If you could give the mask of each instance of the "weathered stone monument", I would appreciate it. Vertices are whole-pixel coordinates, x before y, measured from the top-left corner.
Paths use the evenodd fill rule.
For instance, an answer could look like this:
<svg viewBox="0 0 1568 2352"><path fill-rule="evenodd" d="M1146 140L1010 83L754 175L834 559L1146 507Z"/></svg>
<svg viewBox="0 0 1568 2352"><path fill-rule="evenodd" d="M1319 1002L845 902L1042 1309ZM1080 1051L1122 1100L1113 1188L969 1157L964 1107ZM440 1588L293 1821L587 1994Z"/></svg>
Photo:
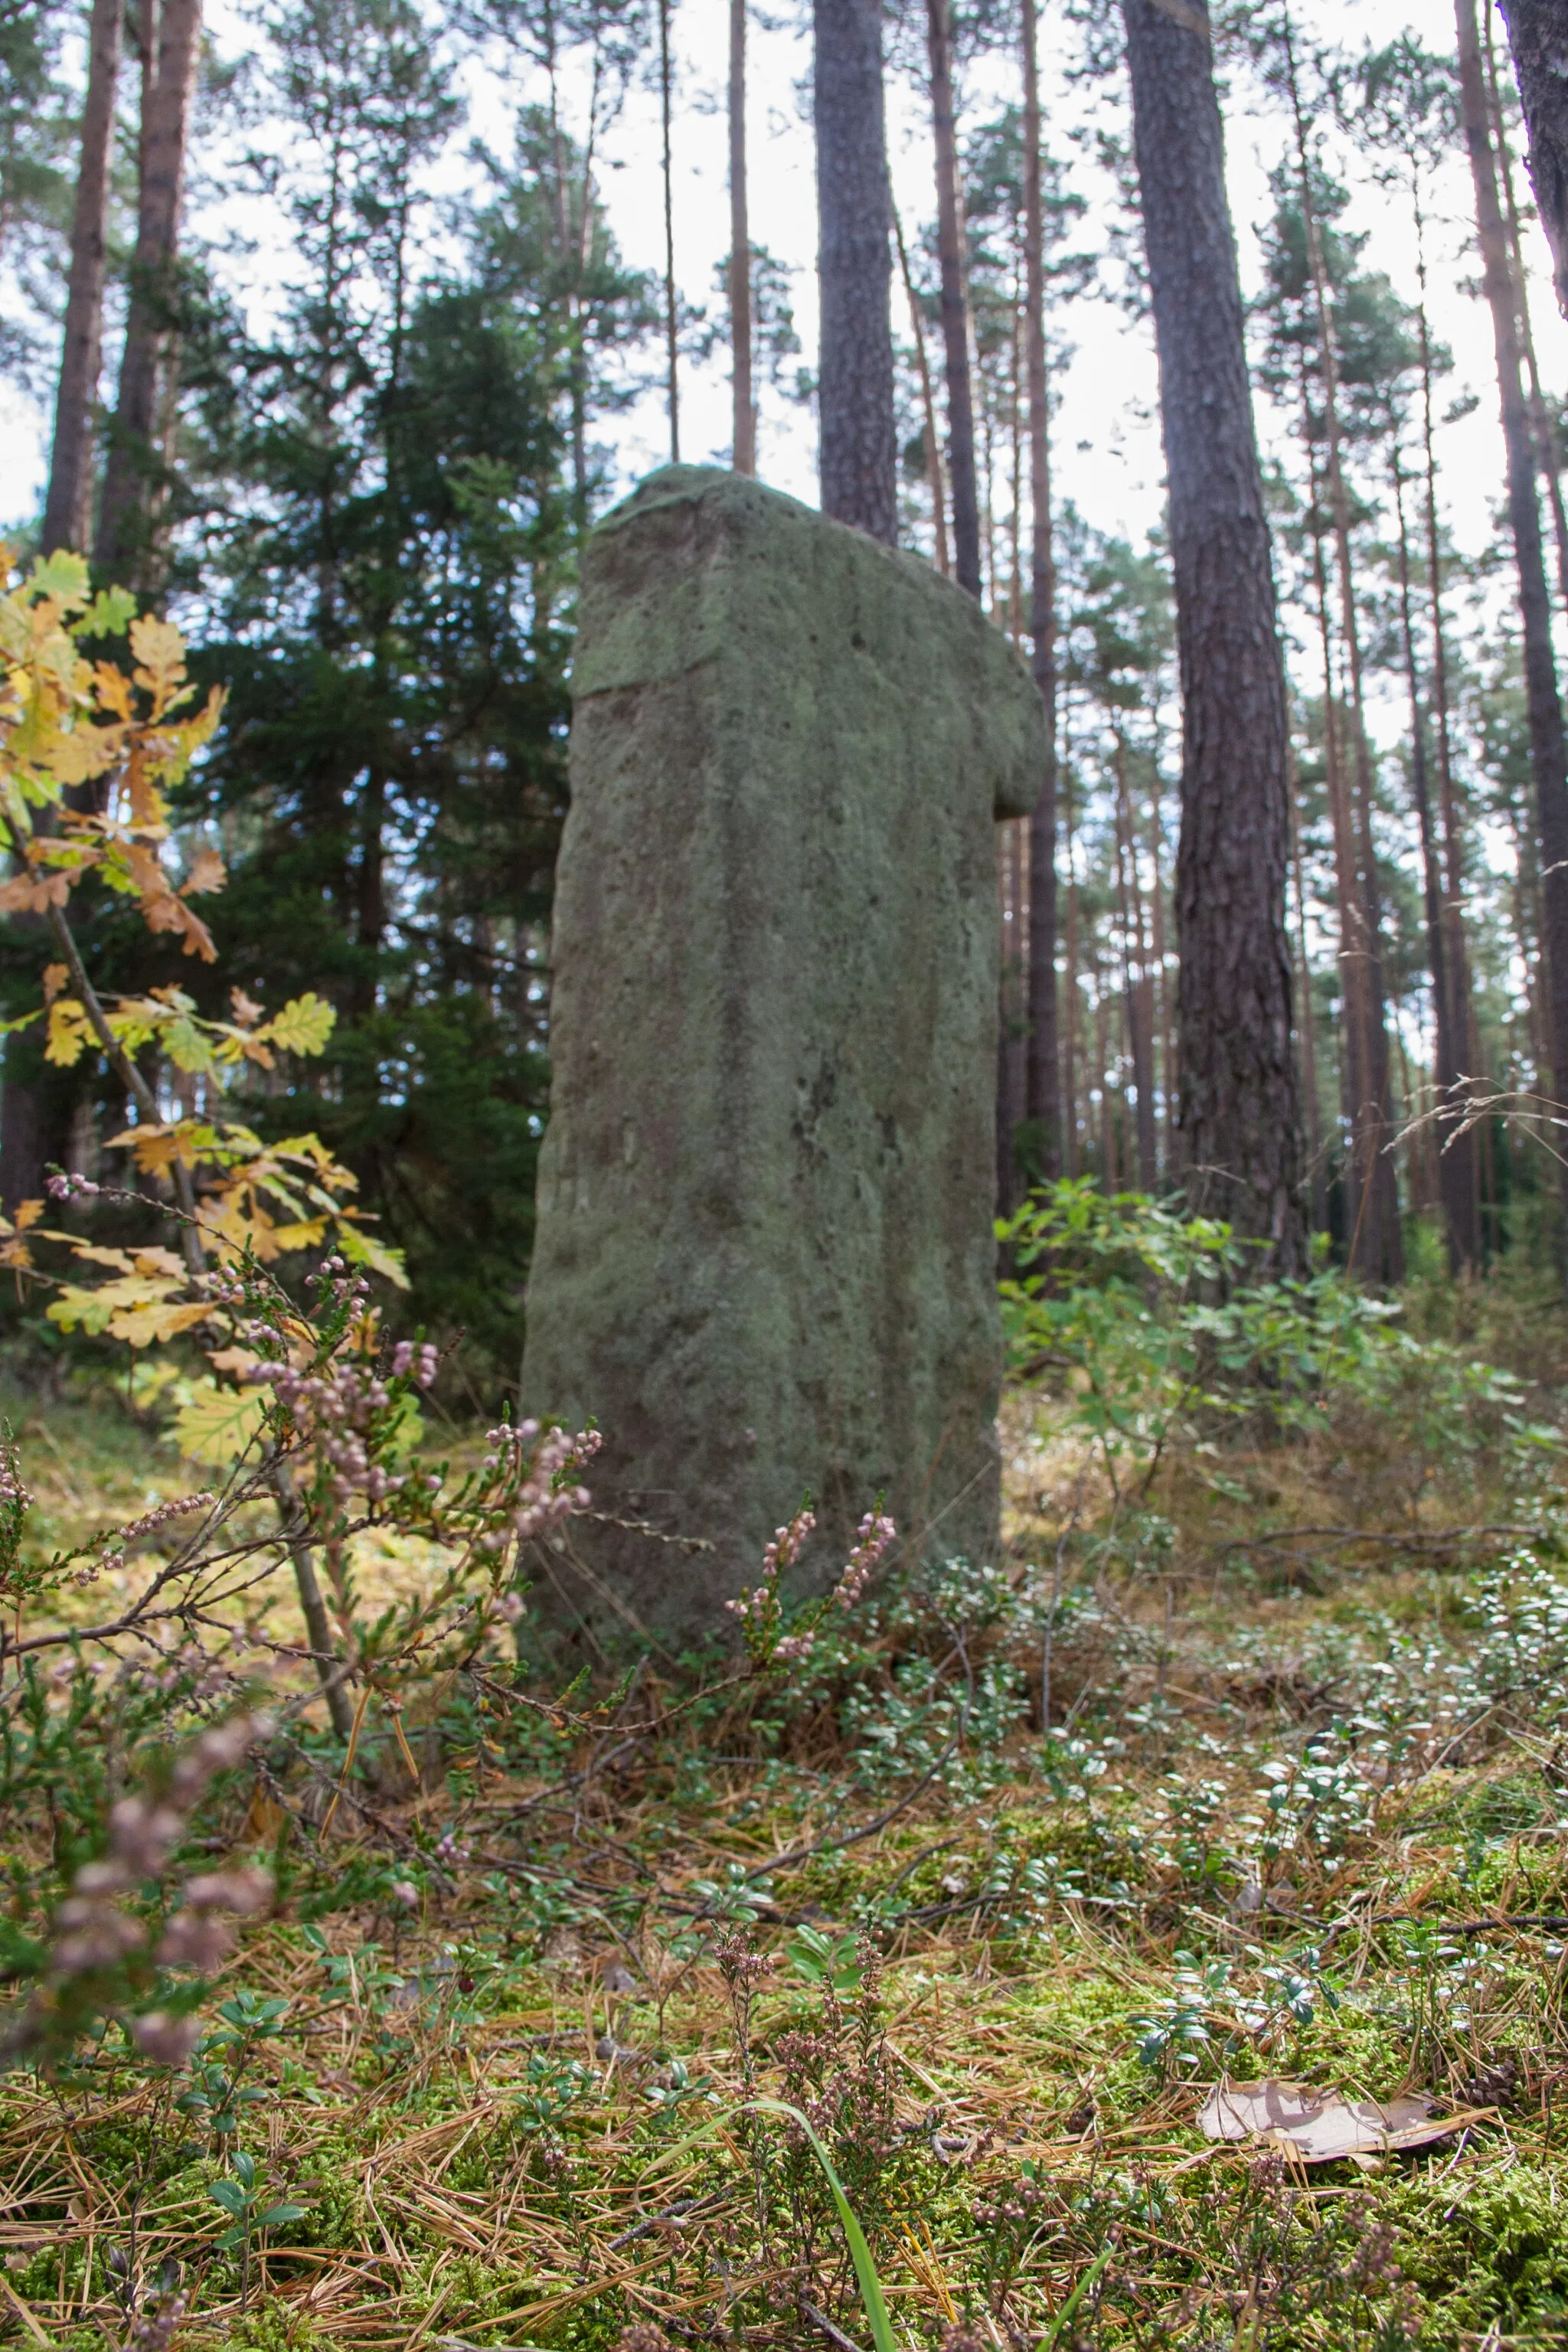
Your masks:
<svg viewBox="0 0 1568 2352"><path fill-rule="evenodd" d="M927 567L749 479L684 466L658 472L601 525L586 549L574 690L570 809L559 865L554 923L551 1117L542 1152L523 1379L525 1410L598 1419L605 1438L592 1480L597 1518L572 1523L570 1552L548 1556L556 1602L609 1627L626 1619L674 1642L725 1625L721 1603L754 1576L766 1538L811 1492L819 1523L802 1575L826 1584L843 1562L855 1524L880 1489L906 1539L926 1552L988 1555L997 1538L999 1340L993 1235L999 924L994 818L1027 813L1044 758L1042 706L1022 661L966 596Z"/></svg>

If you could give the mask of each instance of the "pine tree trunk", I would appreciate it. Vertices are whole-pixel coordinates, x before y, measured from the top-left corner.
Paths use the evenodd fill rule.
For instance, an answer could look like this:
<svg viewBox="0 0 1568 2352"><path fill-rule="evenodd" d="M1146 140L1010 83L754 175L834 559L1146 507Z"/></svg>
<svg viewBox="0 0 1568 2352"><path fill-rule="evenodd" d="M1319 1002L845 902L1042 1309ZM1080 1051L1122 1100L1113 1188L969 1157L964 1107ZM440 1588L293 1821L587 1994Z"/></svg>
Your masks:
<svg viewBox="0 0 1568 2352"><path fill-rule="evenodd" d="M1291 747L1288 771L1289 803L1290 851L1296 896L1297 938L1296 943L1298 1032L1300 1042L1302 1090L1305 1099L1305 1142L1308 1153L1310 1226L1313 1234L1323 1231L1327 1223L1316 1037L1305 908L1304 872L1300 842L1297 762Z"/></svg>
<svg viewBox="0 0 1568 2352"><path fill-rule="evenodd" d="M168 354L191 103L198 51L202 0L163 0L156 11L148 0L142 14L148 50L143 58L143 104L138 152L139 201L131 299L95 555L101 572L148 588L153 490L161 465L158 439L164 390L162 376ZM156 26L155 62L151 50L153 23Z"/></svg>
<svg viewBox="0 0 1568 2352"><path fill-rule="evenodd" d="M1152 880L1150 901L1153 968L1156 984L1154 993L1156 1033L1159 1040L1163 1109L1163 1153L1168 1174L1173 1147L1171 1115L1175 1062L1172 993L1166 959L1163 828L1160 809L1158 768L1156 763L1149 806L1149 844Z"/></svg>
<svg viewBox="0 0 1568 2352"><path fill-rule="evenodd" d="M89 30L89 77L83 113L72 231L70 269L43 532L43 551L85 551L89 543L93 487L93 411L101 367L108 202L123 12L122 0L94 0ZM77 1085L67 1074L39 1070L37 1040L21 1034L5 1041L4 1093L0 1097L0 1198L8 1211L42 1194L47 1161L65 1162ZM20 937L45 929L42 917L13 916L8 929Z"/></svg>
<svg viewBox="0 0 1568 2352"><path fill-rule="evenodd" d="M1395 425L1391 449L1396 517L1401 627L1410 702L1412 738L1411 770L1423 863L1425 908L1434 1013L1434 1075L1437 1096L1437 1177L1447 1231L1450 1273L1474 1270L1479 1255L1473 1133L1453 1134L1462 1109L1460 1039L1462 1013L1448 962L1442 872L1431 803L1426 752L1426 724L1415 646L1404 478Z"/></svg>
<svg viewBox="0 0 1568 2352"><path fill-rule="evenodd" d="M1184 1173L1194 1205L1228 1218L1239 1235L1264 1244L1248 1261L1256 1276L1294 1274L1305 1265L1305 1227L1299 1199L1300 1115L1291 1037L1291 969L1284 917L1288 832L1284 670L1245 352L1242 303L1224 178L1223 132L1204 7L1187 0L1178 13L1152 0L1122 0L1133 98L1135 143L1160 370L1184 703L1183 814L1175 897L1179 961L1179 1127Z"/></svg>
<svg viewBox="0 0 1568 2352"><path fill-rule="evenodd" d="M927 20L936 177L938 241L948 415L948 442L954 553L954 574L959 585L979 600L983 593L965 258L961 212L952 80L951 24L947 0L928 0Z"/></svg>
<svg viewBox="0 0 1568 2352"><path fill-rule="evenodd" d="M1556 420L1544 396L1531 323L1521 224L1516 198L1511 154L1505 123L1489 11L1486 24L1485 54L1489 119L1498 162L1527 387L1527 403L1540 473L1544 482L1552 521L1559 596L1568 611L1568 516L1562 488L1562 448Z"/></svg>
<svg viewBox="0 0 1568 2352"><path fill-rule="evenodd" d="M1552 254L1554 283L1560 306L1568 318L1568 21L1560 0L1499 0L1509 33L1529 136L1530 171L1539 215Z"/></svg>
<svg viewBox="0 0 1568 2352"><path fill-rule="evenodd" d="M122 0L93 0L89 36L89 78L83 115L72 231L70 269L43 540L44 552L88 548L92 499L92 413L101 367L108 202L123 12Z"/></svg>
<svg viewBox="0 0 1568 2352"><path fill-rule="evenodd" d="M1349 677L1354 782L1353 805L1360 937L1356 950L1362 975L1359 1005L1363 1031L1360 1068L1362 1090L1352 1103L1351 1139L1357 1197L1349 1253L1351 1269L1381 1285L1399 1282L1405 1267L1395 1164L1388 1150L1392 1105L1380 893L1372 823L1373 782L1364 704L1363 663L1350 536L1350 507L1342 458L1338 358L1327 273L1313 196L1307 141L1290 37L1287 30L1286 49L1296 139L1299 188L1313 294L1322 380L1326 484L1335 538L1342 632ZM1303 378L1304 428L1308 424Z"/></svg>
<svg viewBox="0 0 1568 2352"><path fill-rule="evenodd" d="M671 23L671 0L658 0L662 193L665 240L664 295L667 394L670 463L679 463L679 310L676 281L673 213Z"/></svg>
<svg viewBox="0 0 1568 2352"><path fill-rule="evenodd" d="M1058 776L1058 654L1049 437L1048 371L1044 313L1044 233L1041 178L1042 122L1038 83L1036 0L1022 0L1025 125L1026 351L1032 530L1029 619L1034 673L1046 709L1046 758L1038 799L1029 820L1028 1030L1025 1113L1034 1128L1033 1153L1040 1173L1049 1181L1062 1175L1061 1081L1057 978L1058 881L1056 866Z"/></svg>
<svg viewBox="0 0 1568 2352"><path fill-rule="evenodd" d="M1363 1199L1364 1171L1355 1146L1358 1108L1366 1098L1368 1016L1365 961L1362 953L1363 917L1357 867L1342 763L1323 532L1314 525L1321 513L1321 497L1306 385L1305 352L1301 353L1300 380L1303 442L1308 453L1313 583L1323 677L1322 716L1326 784L1333 848L1342 1033L1340 1071L1342 1120L1347 1146L1342 1175L1347 1242L1359 1238L1364 1223Z"/></svg>
<svg viewBox="0 0 1568 2352"><path fill-rule="evenodd" d="M1508 460L1509 509L1515 551L1523 639L1527 708L1540 847L1542 868L1542 941L1548 987L1546 1038L1555 1099L1568 1102L1568 756L1554 657L1531 433L1522 382L1518 325L1491 141L1475 0L1456 0L1462 119L1471 164L1485 289L1492 318L1502 426ZM1568 1210L1568 1169L1562 1177Z"/></svg>
<svg viewBox="0 0 1568 2352"><path fill-rule="evenodd" d="M890 210L902 281L910 319L921 396L922 436L928 480L931 491L934 552L938 570L943 578L951 575L944 477L931 368L926 345L924 322L910 268L897 205Z"/></svg>
<svg viewBox="0 0 1568 2352"><path fill-rule="evenodd" d="M756 473L755 413L752 385L752 335L750 237L748 217L746 139L746 0L731 0L730 19L729 134L731 251L730 275L733 414L733 471L751 477Z"/></svg>
<svg viewBox="0 0 1568 2352"><path fill-rule="evenodd" d="M1064 987L1066 1016L1063 1031L1063 1095L1064 1122L1062 1173L1070 1180L1079 1174L1079 1097L1080 990L1079 986L1079 902L1074 848L1075 820L1070 762L1065 770L1064 841L1068 868Z"/></svg>
<svg viewBox="0 0 1568 2352"><path fill-rule="evenodd" d="M1443 836L1444 904L1444 960L1454 1047L1466 1077L1479 1076L1479 1055L1475 1047L1476 1029L1463 908L1464 875L1463 848L1455 786L1449 685L1442 601L1441 541L1438 522L1433 411L1433 369L1426 297L1425 226L1417 189L1415 211L1417 243L1418 304L1416 312L1422 372L1422 408L1426 593L1430 609L1431 646L1431 710L1435 721L1439 812ZM1480 1211L1480 1156L1475 1129L1447 1144L1447 1157L1465 1156L1468 1163L1468 1184L1477 1202L1474 1227L1478 1264L1484 1241Z"/></svg>
<svg viewBox="0 0 1568 2352"><path fill-rule="evenodd" d="M1135 1134L1140 1189L1151 1194L1157 1184L1157 1140L1153 1100L1153 1046L1143 917L1138 875L1124 738L1117 732L1114 757L1117 789L1116 840L1119 912L1123 941L1123 984L1135 1098Z"/></svg>
<svg viewBox="0 0 1568 2352"><path fill-rule="evenodd" d="M890 319L890 201L886 150L879 6L877 0L815 0L815 115L818 205L821 331L819 360L819 471L823 510L889 544L897 544L898 526L893 365Z"/></svg>

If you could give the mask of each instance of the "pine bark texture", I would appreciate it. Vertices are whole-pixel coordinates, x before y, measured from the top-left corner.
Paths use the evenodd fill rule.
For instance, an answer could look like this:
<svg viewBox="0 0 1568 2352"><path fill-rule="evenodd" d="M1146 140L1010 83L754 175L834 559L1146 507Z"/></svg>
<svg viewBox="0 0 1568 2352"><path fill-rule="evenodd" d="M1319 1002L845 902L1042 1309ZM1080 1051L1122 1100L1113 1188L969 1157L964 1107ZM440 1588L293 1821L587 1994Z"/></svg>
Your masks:
<svg viewBox="0 0 1568 2352"><path fill-rule="evenodd" d="M961 207L952 70L951 18L946 0L928 0L927 17L936 181L938 242L948 417L948 439L955 577L960 586L978 599L982 593L981 548L964 244Z"/></svg>
<svg viewBox="0 0 1568 2352"><path fill-rule="evenodd" d="M1242 303L1224 177L1223 131L1204 10L1192 0L1168 12L1154 0L1122 0L1133 98L1135 143L1159 361L1184 704L1182 824L1177 865L1179 1143L1182 1174L1194 1207L1228 1218L1238 1234L1262 1245L1249 1256L1249 1275L1295 1274L1305 1262L1305 1227L1299 1198L1300 1112L1291 1038L1291 969L1284 911L1289 835L1285 680L1244 342Z"/></svg>
<svg viewBox="0 0 1568 2352"><path fill-rule="evenodd" d="M145 562L150 538L150 491L161 461L161 411L167 390L163 375L172 340L170 329L190 117L201 22L201 0L164 0L156 13L155 70L144 80L142 117L138 152L138 226L132 276L132 292L95 555L102 572L145 585ZM146 26L155 14L149 5L142 18Z"/></svg>
<svg viewBox="0 0 1568 2352"><path fill-rule="evenodd" d="M886 152L880 16L877 0L815 0L814 95L819 229L819 467L823 511L892 546L898 537L897 461L890 307L890 199Z"/></svg>
<svg viewBox="0 0 1568 2352"><path fill-rule="evenodd" d="M1556 1101L1568 1103L1568 754L1552 637L1551 605L1545 570L1531 434L1523 387L1520 332L1492 143L1475 0L1456 0L1462 121L1472 170L1485 290L1492 318L1501 420L1507 455L1510 520L1515 551L1523 641L1527 711L1542 878L1542 930L1549 986L1545 1040ZM1565 1207L1568 1203L1568 1170L1563 1171Z"/></svg>
<svg viewBox="0 0 1568 2352"><path fill-rule="evenodd" d="M1552 254L1554 285L1560 307L1568 317L1568 10L1562 0L1499 0L1508 30L1528 131L1530 170L1539 215Z"/></svg>
<svg viewBox="0 0 1568 2352"><path fill-rule="evenodd" d="M1058 766L1058 655L1048 418L1048 376L1044 317L1044 234L1040 154L1042 130L1038 79L1036 0L1022 0L1025 131L1026 345L1032 521L1030 586L1030 622L1034 674L1045 709L1045 762L1029 834L1028 1028L1025 1108L1032 1131L1032 1156L1039 1173L1048 1181L1061 1177L1061 1086L1056 964L1058 920L1057 834Z"/></svg>
<svg viewBox="0 0 1568 2352"><path fill-rule="evenodd" d="M733 404L732 465L736 473L751 477L756 473L755 419L752 383L752 330L746 142L746 0L730 0L729 152L731 241L730 278Z"/></svg>
<svg viewBox="0 0 1568 2352"><path fill-rule="evenodd" d="M43 551L86 549L89 538L93 482L92 413L101 369L109 188L121 38L122 0L94 0L89 30L89 76L83 113L72 228L70 270L44 524Z"/></svg>

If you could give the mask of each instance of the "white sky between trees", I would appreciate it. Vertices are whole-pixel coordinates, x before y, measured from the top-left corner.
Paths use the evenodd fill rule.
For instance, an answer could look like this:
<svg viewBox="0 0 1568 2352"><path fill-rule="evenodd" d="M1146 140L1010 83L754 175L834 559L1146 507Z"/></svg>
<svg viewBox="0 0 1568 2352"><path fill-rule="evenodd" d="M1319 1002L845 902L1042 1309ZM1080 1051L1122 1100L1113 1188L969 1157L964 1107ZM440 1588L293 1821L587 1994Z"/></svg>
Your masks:
<svg viewBox="0 0 1568 2352"><path fill-rule="evenodd" d="M1072 300L1055 315L1052 333L1071 353L1056 370L1055 483L1093 526L1142 545L1161 517L1163 471L1152 333L1110 299L1118 268L1109 266L1106 290ZM706 310L718 337L708 362L682 362L682 457L722 463L731 433L724 309L713 275L728 247L726 87L729 0L677 0L674 205L678 276L685 299ZM1433 328L1456 362L1439 391L1439 414L1473 394L1474 413L1441 427L1442 495L1457 544L1472 555L1492 543L1504 486L1489 314L1466 284L1477 278L1468 165L1456 154L1435 189L1428 249ZM793 270L793 300L806 367L816 361L814 152L809 121L809 10L798 0L791 12L754 8L750 37L749 185L752 237ZM263 313L276 300L290 258L276 208L226 184L230 158L258 129L238 132L219 118L198 132L188 213L189 240L216 249L221 278ZM1093 249L1118 212L1118 192L1083 134L1092 120L1127 131L1125 77L1087 87L1068 80L1082 42L1057 0L1045 0L1040 36L1047 141L1089 210L1068 243ZM658 107L651 58L601 142L600 190L626 262L658 275L663 268ZM1244 286L1249 296L1261 285L1260 230L1272 210L1267 173L1285 151L1289 129L1278 105L1240 68L1226 92L1228 176ZM1452 16L1444 0L1297 0L1302 47L1321 37L1353 53L1388 41L1412 24L1433 48L1452 43ZM431 172L430 195L451 194L477 177L470 142L506 152L516 103L543 89L503 79L493 60L470 58L463 68L468 115ZM1363 266L1384 270L1405 299L1415 296L1414 237L1403 202L1370 185L1367 169L1330 132L1325 160L1353 190L1346 226L1369 232ZM47 403L0 388L0 518L20 523L40 508L50 428ZM910 243L934 209L929 115L921 91L889 73L889 141L895 195ZM766 482L816 502L816 426L810 412L763 388L759 460ZM628 411L601 428L621 488L665 459L669 444L658 352L641 358L651 384ZM1552 297L1544 240L1531 226L1531 309L1546 388L1568 386L1568 331ZM961 95L964 127L982 123L1018 93L1015 61L996 56L973 68ZM208 28L219 57L232 60L258 41L254 15L233 0L212 0ZM1406 712L1398 679L1373 678L1373 726L1385 741L1403 731ZM1261 441L1296 471L1289 421L1259 394L1255 403ZM894 332L908 341L908 310L895 273ZM438 200L423 215L434 256L442 245ZM1317 682L1310 647L1294 669L1308 693ZM564 84L567 115L585 95L569 69ZM1511 590L1503 574L1488 593L1492 610ZM117 349L111 333L103 391L110 395Z"/></svg>
<svg viewBox="0 0 1568 2352"><path fill-rule="evenodd" d="M1076 348L1055 379L1060 405L1053 425L1058 487L1096 527L1141 542L1161 514L1162 467L1152 333L1102 295L1089 295L1057 313L1053 331ZM816 360L815 193L810 125L808 10L754 13L750 37L750 198L753 237L793 268L795 319L807 366ZM1488 314L1463 288L1475 275L1468 169L1458 157L1439 187L1429 247L1433 323L1457 362L1440 394L1443 408L1467 392L1479 395L1476 413L1442 431L1443 490L1458 543L1471 553L1487 544L1504 481ZM675 184L677 269L683 294L722 330L724 310L712 276L727 247L727 0L678 0ZM1068 183L1089 205L1074 244L1095 245L1118 200L1111 181L1071 134L1092 116L1125 127L1122 79L1089 90L1066 83L1080 38L1048 0L1040 25L1048 146L1068 160ZM600 190L626 262L659 273L663 260L658 94L652 86L633 89L604 140ZM1262 275L1258 230L1271 209L1267 173L1285 148L1288 127L1270 100L1237 73L1226 98L1228 173L1244 286L1255 293ZM228 139L204 141L194 171L190 231L205 243L233 233L258 241L252 259L220 259L219 270L264 307L288 261L270 207L245 195L213 201ZM1432 47L1452 41L1451 14L1443 2L1413 11L1407 0L1298 0L1303 41L1318 34L1352 51L1384 43L1412 23ZM47 457L47 406L7 387L0 411L0 517L16 525L40 506ZM896 197L910 240L934 209L928 116L921 94L889 80L889 141ZM728 361L721 335L711 360L682 364L682 456L721 463L730 444ZM473 173L465 152L473 136L504 152L516 89L475 60L465 70L469 115L433 174L432 193L456 189ZM774 486L815 502L815 421L763 388L759 470ZM1385 269L1402 296L1415 296L1413 235L1399 201L1361 185L1352 160L1350 226L1371 232L1364 265ZM654 387L614 424L616 473L626 486L668 454L662 388ZM1531 227L1532 313L1547 388L1568 384L1568 330L1555 310L1540 233ZM1012 60L988 58L969 75L963 105L969 125L986 119L1016 92ZM247 11L217 0L208 17L219 55L233 58L256 39ZM1286 449L1289 422L1256 401L1263 444ZM894 331L908 340L908 314L895 278Z"/></svg>

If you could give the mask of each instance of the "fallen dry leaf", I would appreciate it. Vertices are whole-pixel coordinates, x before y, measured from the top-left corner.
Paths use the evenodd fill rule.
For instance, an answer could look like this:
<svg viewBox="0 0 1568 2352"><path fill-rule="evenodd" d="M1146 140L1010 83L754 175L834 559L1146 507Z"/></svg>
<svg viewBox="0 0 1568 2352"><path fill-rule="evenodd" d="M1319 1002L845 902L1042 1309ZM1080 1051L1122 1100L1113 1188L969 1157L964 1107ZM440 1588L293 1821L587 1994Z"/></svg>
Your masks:
<svg viewBox="0 0 1568 2352"><path fill-rule="evenodd" d="M1468 2124L1487 2118L1492 2111L1482 2107L1433 2119L1430 2100L1421 2095L1405 2095L1384 2103L1348 2100L1338 2091L1319 2091L1274 2077L1251 2084L1221 2083L1209 2095L1198 2117L1200 2127L1208 2138L1219 2141L1256 2140L1291 2150L1305 2163L1321 2163L1423 2147L1447 2137Z"/></svg>

